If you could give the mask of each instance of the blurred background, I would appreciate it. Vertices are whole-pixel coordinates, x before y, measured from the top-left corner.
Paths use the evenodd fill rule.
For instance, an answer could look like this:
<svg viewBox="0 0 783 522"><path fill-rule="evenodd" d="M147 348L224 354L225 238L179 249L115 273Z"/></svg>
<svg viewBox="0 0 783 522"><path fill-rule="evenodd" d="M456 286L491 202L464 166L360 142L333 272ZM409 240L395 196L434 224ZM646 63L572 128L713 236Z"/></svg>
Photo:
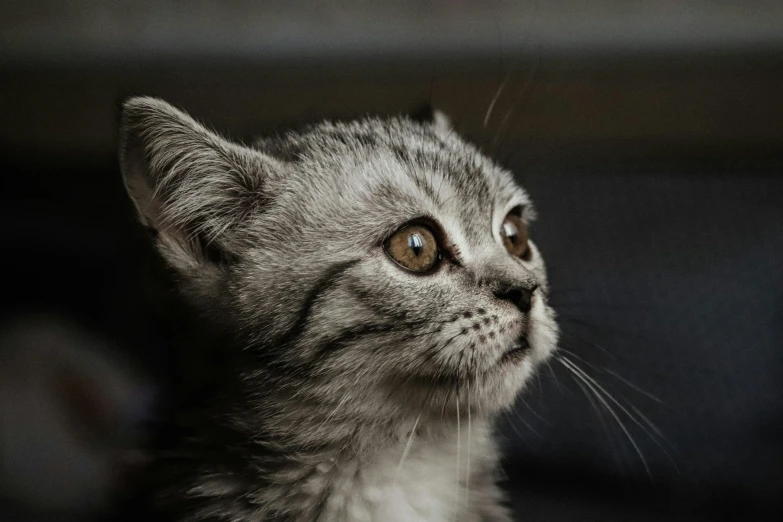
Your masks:
<svg viewBox="0 0 783 522"><path fill-rule="evenodd" d="M597 383L554 362L503 422L505 486L519 521L591 520L769 520L783 515L783 16L783 2L775 0L591 0L249 1L8 1L0 3L0 210L3 224L0 323L0 521L114 520L110 498L128 491L129 477L144 464L145 423L179 368L144 278L150 252L124 194L116 161L116 107L129 93L162 96L228 136L240 139L313 120L412 112L428 102L447 113L461 132L516 175L537 203L540 215L531 232L549 262L555 306L562 320L564 353Z"/></svg>

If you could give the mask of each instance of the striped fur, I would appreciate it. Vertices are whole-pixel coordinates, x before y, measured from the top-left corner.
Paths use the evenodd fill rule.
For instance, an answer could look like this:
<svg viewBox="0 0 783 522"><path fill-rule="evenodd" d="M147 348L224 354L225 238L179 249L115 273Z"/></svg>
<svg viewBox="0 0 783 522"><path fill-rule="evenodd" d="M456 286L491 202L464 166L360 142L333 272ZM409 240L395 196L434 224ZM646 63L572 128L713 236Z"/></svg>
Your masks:
<svg viewBox="0 0 783 522"><path fill-rule="evenodd" d="M123 104L120 157L125 184L144 225L154 230L155 245L173 274L184 301L199 314L198 328L221 333L208 349L225 354L226 367L216 371L205 399L189 406L189 436L178 437L157 465L159 507L180 521L333 520L461 520L510 520L495 482L498 456L492 433L493 418L510 407L535 368L556 347L557 327L547 303L545 265L534 244L529 262L508 256L499 235L504 216L519 207L525 220L534 219L531 201L507 173L453 133L441 116L431 125L404 118L321 124L245 146L230 142L159 99L134 97ZM384 254L383 241L411 219L428 219L438 228L455 260L443 260L434 272L423 276L403 271ZM494 296L504 286L538 284L529 314ZM524 356L510 363L502 356L523 336L531 347Z"/></svg>

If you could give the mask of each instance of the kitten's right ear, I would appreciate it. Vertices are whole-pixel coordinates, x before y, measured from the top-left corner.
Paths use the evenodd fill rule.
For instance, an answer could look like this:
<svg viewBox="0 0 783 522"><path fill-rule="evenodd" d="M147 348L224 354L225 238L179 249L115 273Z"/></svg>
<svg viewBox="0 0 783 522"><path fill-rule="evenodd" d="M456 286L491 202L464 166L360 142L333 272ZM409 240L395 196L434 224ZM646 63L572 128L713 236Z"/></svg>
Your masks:
<svg viewBox="0 0 783 522"><path fill-rule="evenodd" d="M428 103L409 115L412 120L417 122L431 125L437 130L441 132L451 132L453 128L450 118L446 114L439 110L434 108L431 104Z"/></svg>
<svg viewBox="0 0 783 522"><path fill-rule="evenodd" d="M157 245L169 262L180 268L193 267L206 261L231 257L238 244L236 231L252 213L262 210L267 198L265 184L271 173L285 168L280 162L257 151L229 142L203 126L187 115L162 100L146 97L134 97L125 101L121 109L119 151L121 169L126 187L143 225L157 232Z"/></svg>

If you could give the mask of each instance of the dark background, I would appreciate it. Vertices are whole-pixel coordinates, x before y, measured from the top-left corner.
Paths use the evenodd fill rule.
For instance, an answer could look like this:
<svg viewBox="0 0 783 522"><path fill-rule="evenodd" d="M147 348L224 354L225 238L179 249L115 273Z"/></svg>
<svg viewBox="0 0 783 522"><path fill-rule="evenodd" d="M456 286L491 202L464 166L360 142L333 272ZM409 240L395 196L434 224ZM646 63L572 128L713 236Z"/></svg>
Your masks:
<svg viewBox="0 0 783 522"><path fill-rule="evenodd" d="M3 226L2 332L13 332L32 316L33 331L67 323L70 334L50 339L39 365L46 368L63 358L65 339L88 333L100 347L90 356L114 367L79 381L89 389L60 405L76 423L89 421L108 379L133 367L129 396L103 406L123 419L111 434L85 439L110 450L99 454L110 461L133 445L130 426L145 415L140 404L175 371L143 282L147 241L136 225L122 187L115 157L116 102L130 93L161 96L231 137L242 138L310 120L413 111L427 101L449 114L458 130L515 173L537 204L540 216L531 231L549 263L554 305L561 315L565 353L616 398L608 400L635 443L557 361L545 369L504 424L506 485L519 520L775 520L783 511L783 54L783 6L773 1L554 2L442 1L349 4L345 2L138 2L133 5L83 0L74 2L5 2L0 8L0 207ZM0 519L6 520L84 520L91 501L65 503L63 457L48 453L45 430L81 430L70 421L31 426L24 448L0 430ZM45 505L9 486L30 473L58 499ZM12 356L30 343L0 336L0 362L13 369ZM21 466L7 456L26 451L41 457ZM0 405L0 422L19 427L19 420ZM124 483L112 476L95 494ZM84 375L91 363L76 364L73 374ZM22 392L0 386L0 397ZM55 411L64 394L52 393Z"/></svg>

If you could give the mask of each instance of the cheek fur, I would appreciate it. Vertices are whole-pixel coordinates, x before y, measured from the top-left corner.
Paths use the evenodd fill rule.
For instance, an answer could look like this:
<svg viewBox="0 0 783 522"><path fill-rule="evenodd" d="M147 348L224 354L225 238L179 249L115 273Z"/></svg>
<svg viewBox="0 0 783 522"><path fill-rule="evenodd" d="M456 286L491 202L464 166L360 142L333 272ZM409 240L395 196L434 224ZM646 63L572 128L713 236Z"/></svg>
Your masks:
<svg viewBox="0 0 783 522"><path fill-rule="evenodd" d="M540 296L533 301L533 305L530 316L531 320L528 336L532 350L531 351L532 358L537 362L542 362L549 358L556 349L559 337L559 328L555 319L555 313L553 309L546 304L543 298Z"/></svg>

